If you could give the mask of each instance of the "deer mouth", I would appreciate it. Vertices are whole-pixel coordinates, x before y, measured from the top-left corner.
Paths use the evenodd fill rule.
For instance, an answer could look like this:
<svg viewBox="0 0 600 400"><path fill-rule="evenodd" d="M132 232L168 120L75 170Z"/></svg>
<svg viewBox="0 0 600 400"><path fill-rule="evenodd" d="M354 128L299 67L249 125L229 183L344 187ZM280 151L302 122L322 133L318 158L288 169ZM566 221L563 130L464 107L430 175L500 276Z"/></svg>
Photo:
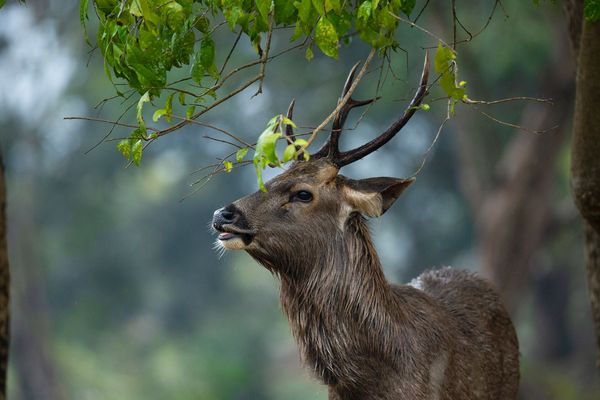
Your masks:
<svg viewBox="0 0 600 400"><path fill-rule="evenodd" d="M251 243L254 236L254 232L249 230L242 229L236 228L229 226L220 226L215 228L219 233L218 237L218 241L224 248L234 250L240 250L244 249Z"/></svg>

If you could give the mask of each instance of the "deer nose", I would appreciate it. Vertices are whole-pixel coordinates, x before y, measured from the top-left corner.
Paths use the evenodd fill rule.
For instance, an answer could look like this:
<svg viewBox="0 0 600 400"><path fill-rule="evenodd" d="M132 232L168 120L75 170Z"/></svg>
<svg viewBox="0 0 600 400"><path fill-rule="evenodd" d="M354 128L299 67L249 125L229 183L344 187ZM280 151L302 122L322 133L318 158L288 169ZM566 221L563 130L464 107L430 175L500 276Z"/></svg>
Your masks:
<svg viewBox="0 0 600 400"><path fill-rule="evenodd" d="M213 215L213 226L216 230L227 224L231 224L235 222L237 218L236 212L228 207L224 207L215 211Z"/></svg>

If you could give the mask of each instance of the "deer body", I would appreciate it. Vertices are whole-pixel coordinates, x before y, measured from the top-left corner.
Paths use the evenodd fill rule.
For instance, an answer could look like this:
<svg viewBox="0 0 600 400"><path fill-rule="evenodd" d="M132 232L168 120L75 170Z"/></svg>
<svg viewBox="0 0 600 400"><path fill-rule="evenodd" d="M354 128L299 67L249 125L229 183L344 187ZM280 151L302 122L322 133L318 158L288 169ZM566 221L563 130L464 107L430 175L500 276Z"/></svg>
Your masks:
<svg viewBox="0 0 600 400"><path fill-rule="evenodd" d="M390 139L383 135L354 152L339 153L336 136L308 161L298 161L289 169L266 184L267 192L256 192L216 211L213 220L213 227L220 232L218 243L228 249L244 250L281 280L281 305L288 318L304 362L329 389L329 400L507 400L516 399L519 378L518 345L513 326L497 295L487 283L469 273L448 268L425 273L408 285L390 285L385 278L365 220L382 215L414 179L380 178L353 180L338 174L339 168L367 154ZM342 110L333 128L339 133L348 110ZM425 86L427 75L425 67L420 88ZM396 123L391 131L398 131L404 123ZM415 109L414 98L405 115ZM415 97L419 103L424 93ZM353 102L358 106L367 102Z"/></svg>

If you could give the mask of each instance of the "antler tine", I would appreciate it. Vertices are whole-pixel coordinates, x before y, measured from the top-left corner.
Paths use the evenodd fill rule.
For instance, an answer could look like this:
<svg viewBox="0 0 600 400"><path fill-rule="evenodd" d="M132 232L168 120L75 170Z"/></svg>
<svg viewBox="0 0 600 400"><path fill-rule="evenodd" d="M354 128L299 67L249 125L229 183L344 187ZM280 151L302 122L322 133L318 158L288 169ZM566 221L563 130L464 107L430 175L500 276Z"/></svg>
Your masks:
<svg viewBox="0 0 600 400"><path fill-rule="evenodd" d="M318 158L326 156L334 159L339 153L338 142L339 144L339 138L342 132L344 124L351 109L369 104L379 99L379 97L366 100L356 100L350 97L336 116L332 124L332 130L328 141L312 156ZM357 62L351 69L346 79L338 104L347 94L354 81L357 69L361 62Z"/></svg>
<svg viewBox="0 0 600 400"><path fill-rule="evenodd" d="M401 117L395 122L384 132L374 139L365 144L347 152L338 153L336 157L332 158L332 162L339 167L346 165L358 160L375 151L392 139L404 126L414 114L425 96L427 92L427 85L429 73L429 60L428 51L425 56L423 69L419 86L413 98Z"/></svg>
<svg viewBox="0 0 600 400"><path fill-rule="evenodd" d="M289 144L293 144L296 139L294 134L293 127L290 125L286 125L284 135L286 139ZM286 116L288 119L292 120L293 112L295 104L295 99L292 99L287 111Z"/></svg>

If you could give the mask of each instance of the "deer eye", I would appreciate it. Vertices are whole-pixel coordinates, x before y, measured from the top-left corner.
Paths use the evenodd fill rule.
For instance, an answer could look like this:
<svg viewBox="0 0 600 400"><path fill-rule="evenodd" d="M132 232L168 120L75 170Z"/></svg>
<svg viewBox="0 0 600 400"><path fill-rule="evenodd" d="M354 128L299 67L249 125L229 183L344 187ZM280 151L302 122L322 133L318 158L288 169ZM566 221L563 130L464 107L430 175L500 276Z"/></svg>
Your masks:
<svg viewBox="0 0 600 400"><path fill-rule="evenodd" d="M291 201L294 202L294 201L305 202L305 203L309 202L313 199L313 195L308 191L304 190L301 190L292 195Z"/></svg>

